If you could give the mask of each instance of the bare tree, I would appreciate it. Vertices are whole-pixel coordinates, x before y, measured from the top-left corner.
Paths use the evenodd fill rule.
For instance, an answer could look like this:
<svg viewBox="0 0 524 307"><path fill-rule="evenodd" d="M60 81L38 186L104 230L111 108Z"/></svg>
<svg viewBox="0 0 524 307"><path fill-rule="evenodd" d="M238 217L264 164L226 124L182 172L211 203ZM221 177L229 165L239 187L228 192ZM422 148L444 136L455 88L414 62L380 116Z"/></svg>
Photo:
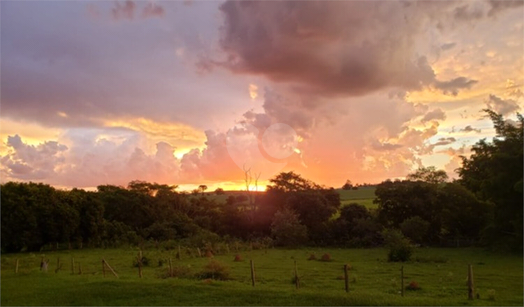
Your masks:
<svg viewBox="0 0 524 307"><path fill-rule="evenodd" d="M243 169L245 177L246 190L248 199L248 205L250 212L250 218L251 222L253 221L257 210L255 200L255 196L254 192L258 192L258 181L261 175L261 172L257 173L254 174L254 178L253 180L253 176L251 172L251 168L247 169L246 170L245 165L243 165ZM250 188L251 184L254 180L254 190Z"/></svg>

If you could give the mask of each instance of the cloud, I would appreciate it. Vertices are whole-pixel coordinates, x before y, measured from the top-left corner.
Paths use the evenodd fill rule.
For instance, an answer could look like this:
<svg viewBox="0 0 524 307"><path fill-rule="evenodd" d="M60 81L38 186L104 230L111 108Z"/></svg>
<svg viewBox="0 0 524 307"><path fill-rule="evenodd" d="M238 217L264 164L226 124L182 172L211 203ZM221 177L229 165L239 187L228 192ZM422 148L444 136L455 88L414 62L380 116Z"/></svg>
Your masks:
<svg viewBox="0 0 524 307"><path fill-rule="evenodd" d="M51 176L55 171L55 166L60 163L64 163L64 158L63 153L68 149L67 146L60 144L54 141L49 141L42 143L37 146L25 144L19 135L15 135L7 137L7 144L8 152L0 158L2 169L2 173L7 174L16 178L25 180L38 179L43 179Z"/></svg>
<svg viewBox="0 0 524 307"><path fill-rule="evenodd" d="M489 5L490 3L491 8L488 12L488 16L491 17L495 16L499 13L505 10L510 9L518 8L524 5L524 1L520 0L489 0Z"/></svg>
<svg viewBox="0 0 524 307"><path fill-rule="evenodd" d="M444 111L442 109L438 108L433 110L432 110L425 114L421 120L422 124L423 123L434 120L442 120L446 119L446 115Z"/></svg>
<svg viewBox="0 0 524 307"><path fill-rule="evenodd" d="M164 8L156 3L152 2L149 2L143 9L142 14L142 18L145 18L164 17L165 13L165 12Z"/></svg>
<svg viewBox="0 0 524 307"><path fill-rule="evenodd" d="M481 133L481 129L477 129L472 127L471 125L468 125L464 128L459 130L459 131L468 133L471 132Z"/></svg>
<svg viewBox="0 0 524 307"><path fill-rule="evenodd" d="M126 19L133 20L134 18L136 6L134 2L135 1L127 0L122 4L117 1L111 11L112 13L113 18L116 20L122 19Z"/></svg>
<svg viewBox="0 0 524 307"><path fill-rule="evenodd" d="M446 138L439 138L437 142L431 145L435 146L434 147L438 146L442 146L451 144L457 141L456 140L454 137L448 137Z"/></svg>
<svg viewBox="0 0 524 307"><path fill-rule="evenodd" d="M519 110L521 108L520 107L517 101L512 99L503 99L492 94L490 94L488 100L485 102L487 107L492 110L500 114L504 115L508 115L513 113Z"/></svg>
<svg viewBox="0 0 524 307"><path fill-rule="evenodd" d="M443 90L441 91L445 94L450 94L454 96L457 96L460 89L469 89L475 84L479 82L476 80L468 79L464 77L458 77L448 81L435 81L434 86L438 89Z"/></svg>
<svg viewBox="0 0 524 307"><path fill-rule="evenodd" d="M452 42L450 43L443 44L439 47L443 50L447 50L451 49L456 46L456 43L454 42Z"/></svg>
<svg viewBox="0 0 524 307"><path fill-rule="evenodd" d="M329 97L338 96L359 96L390 88L400 88L406 90L418 90L431 85L455 96L460 89L470 88L476 81L461 77L448 81L439 81L425 56L417 55L416 46L423 35L422 28L433 26L458 5L449 1L434 3L420 3L385 1L378 2L354 1L342 1L320 2L308 1L278 2L274 1L254 2L227 1L219 8L224 16L220 45L225 54L225 60L202 58L198 67L209 71L214 67L222 67L237 73L262 75L275 82L286 83L297 93Z"/></svg>
<svg viewBox="0 0 524 307"><path fill-rule="evenodd" d="M135 20L135 15L138 11L137 6L135 2L131 0L127 0L122 4L116 0L113 8L111 9L112 17L115 20L127 19L128 20ZM140 16L142 19L153 18L157 17L160 18L164 17L165 11L163 7L158 4L154 2L148 2L144 8L143 6ZM88 7L92 8L95 6L91 5Z"/></svg>

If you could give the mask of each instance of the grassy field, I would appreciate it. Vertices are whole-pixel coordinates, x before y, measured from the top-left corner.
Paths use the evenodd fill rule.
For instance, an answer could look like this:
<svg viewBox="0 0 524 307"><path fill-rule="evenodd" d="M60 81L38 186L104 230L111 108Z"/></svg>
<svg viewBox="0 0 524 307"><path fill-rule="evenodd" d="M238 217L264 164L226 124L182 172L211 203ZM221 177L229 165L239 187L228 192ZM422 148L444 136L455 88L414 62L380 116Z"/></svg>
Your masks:
<svg viewBox="0 0 524 307"><path fill-rule="evenodd" d="M369 209L376 209L378 204L372 204L375 197L375 187L362 187L357 190L349 190L337 189L337 191L340 195L341 203L342 206L347 205L351 203L357 203L365 206Z"/></svg>
<svg viewBox="0 0 524 307"><path fill-rule="evenodd" d="M235 252L213 257L218 261L230 267L231 280L223 281L200 280L195 277L210 260L206 258L191 258L184 252L181 260L175 260L175 251L144 250L144 256L151 260L149 265L143 269L143 278L138 278L138 269L132 265L137 249L99 249L49 252L44 256L50 260L49 273L40 272L39 265L41 255L28 253L1 255L1 305L213 305L434 305L523 305L523 267L522 256L492 254L479 249L446 249L418 248L414 254L415 261L404 263L405 284L415 280L422 289L415 291L405 291L405 297L400 296L400 264L386 262L386 249L304 249L286 250L274 249L237 252L245 259L240 262L233 262ZM167 265L158 266L158 260L172 258L177 270L189 273L189 278L161 278L167 271ZM466 275L468 263L473 265L476 290L481 299L467 300ZM101 261L103 257L120 274L118 279L108 273L103 278ZM349 272L350 287L349 293L345 293L342 267L346 262L352 266ZM250 276L250 258L255 262L257 285L252 288ZM301 285L301 289L296 289L292 281L296 259ZM325 253L329 253L334 261L328 262L307 259L313 253L319 258ZM75 276L71 272L71 260L73 256L77 265ZM61 270L55 273L57 257L64 263ZM19 273L14 273L16 257L19 259ZM82 275L78 275L78 264L82 265Z"/></svg>

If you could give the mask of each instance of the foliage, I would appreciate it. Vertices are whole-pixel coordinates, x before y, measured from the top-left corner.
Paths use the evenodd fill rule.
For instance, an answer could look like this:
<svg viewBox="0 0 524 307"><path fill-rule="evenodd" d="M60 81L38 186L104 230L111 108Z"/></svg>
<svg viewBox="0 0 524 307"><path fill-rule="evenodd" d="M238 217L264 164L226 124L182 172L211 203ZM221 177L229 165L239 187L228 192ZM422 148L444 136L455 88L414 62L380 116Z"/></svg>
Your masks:
<svg viewBox="0 0 524 307"><path fill-rule="evenodd" d="M286 246L298 246L304 244L307 240L307 228L300 221L297 214L293 210L285 209L277 212L271 225L271 233L275 240L275 245Z"/></svg>
<svg viewBox="0 0 524 307"><path fill-rule="evenodd" d="M409 218L405 220L400 224L400 228L403 234L413 242L419 244L424 242L425 236L429 227L429 223L418 216L414 216Z"/></svg>
<svg viewBox="0 0 524 307"><path fill-rule="evenodd" d="M473 153L469 158L463 157L463 165L458 171L460 178L460 183L475 194L480 199L494 204L493 218L484 236L485 243L494 246L509 248L522 252L523 242L523 208L522 204L523 196L523 150L524 144L523 140L524 118L521 114L517 114L517 123L504 120L503 116L490 110L484 110L492 121L496 131L496 136L490 143L484 139L475 144L472 148Z"/></svg>
<svg viewBox="0 0 524 307"><path fill-rule="evenodd" d="M428 167L421 167L414 172L415 173L408 174L406 178L411 181L421 181L434 184L438 184L446 182L448 179L447 173L443 170L438 170L433 166Z"/></svg>
<svg viewBox="0 0 524 307"><path fill-rule="evenodd" d="M202 271L198 274L198 278L201 279L228 280L229 279L230 269L227 265L223 264L216 260L210 260L209 263L205 265Z"/></svg>
<svg viewBox="0 0 524 307"><path fill-rule="evenodd" d="M389 249L388 256L388 261L395 262L402 262L409 261L411 257L412 253L412 247L408 239L403 236L401 232L395 229L387 229L383 231L384 242Z"/></svg>

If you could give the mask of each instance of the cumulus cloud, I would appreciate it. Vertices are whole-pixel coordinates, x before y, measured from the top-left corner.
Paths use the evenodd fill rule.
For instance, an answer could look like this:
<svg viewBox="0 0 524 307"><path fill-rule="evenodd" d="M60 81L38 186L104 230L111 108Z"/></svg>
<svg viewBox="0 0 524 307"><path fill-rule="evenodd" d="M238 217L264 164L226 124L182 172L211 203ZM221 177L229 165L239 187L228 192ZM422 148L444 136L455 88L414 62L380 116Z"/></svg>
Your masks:
<svg viewBox="0 0 524 307"><path fill-rule="evenodd" d="M461 77L448 81L438 81L425 56L416 55L415 46L422 33L421 28L434 24L457 6L455 2L421 3L385 1L380 2L348 1L316 2L312 1L294 2L249 2L227 1L220 8L225 17L220 44L227 56L225 60L204 60L199 64L209 69L216 65L236 72L263 75L272 81L289 83L297 92L327 96L356 96L368 94L384 88L401 88L407 90L416 90L432 85L448 93L456 95L460 89L469 89L476 81Z"/></svg>
<svg viewBox="0 0 524 307"><path fill-rule="evenodd" d="M42 143L37 146L25 144L19 135L15 135L7 137L7 144L8 151L5 155L0 156L0 160L2 165L2 172L19 179L29 180L34 179L44 179L50 177L55 171L56 165L64 162L64 153L68 147L55 141L49 141Z"/></svg>
<svg viewBox="0 0 524 307"><path fill-rule="evenodd" d="M495 95L491 94L490 93L489 97L486 102L487 107L492 110L500 114L504 115L508 115L513 113L519 110L521 108L520 107L517 101L512 99L503 99Z"/></svg>

